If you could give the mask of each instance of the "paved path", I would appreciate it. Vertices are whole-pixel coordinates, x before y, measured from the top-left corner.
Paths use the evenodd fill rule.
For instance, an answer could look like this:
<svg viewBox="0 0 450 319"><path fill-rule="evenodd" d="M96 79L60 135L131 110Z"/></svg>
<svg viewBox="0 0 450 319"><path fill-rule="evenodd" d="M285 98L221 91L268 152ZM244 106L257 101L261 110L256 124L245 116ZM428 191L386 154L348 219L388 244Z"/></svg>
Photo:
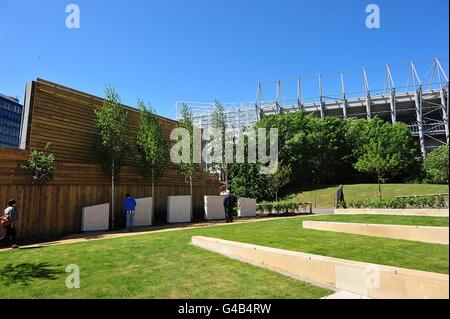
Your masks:
<svg viewBox="0 0 450 319"><path fill-rule="evenodd" d="M334 214L334 208L313 208L312 211L313 214Z"/></svg>
<svg viewBox="0 0 450 319"><path fill-rule="evenodd" d="M83 233L66 236L57 241L47 242L21 246L20 249L28 249L41 247L45 247L63 244L77 243L82 242L100 240L115 238L135 236L151 233L156 233L200 228L220 226L227 226L235 224L269 221L273 220L295 218L309 217L312 215L300 215L298 216L270 217L263 217L235 219L234 223L226 223L222 220L216 221L208 221L196 223L170 224L161 226L139 227L132 232L127 232L123 230L117 231L111 231L93 232ZM9 248L0 249L0 252L12 250Z"/></svg>

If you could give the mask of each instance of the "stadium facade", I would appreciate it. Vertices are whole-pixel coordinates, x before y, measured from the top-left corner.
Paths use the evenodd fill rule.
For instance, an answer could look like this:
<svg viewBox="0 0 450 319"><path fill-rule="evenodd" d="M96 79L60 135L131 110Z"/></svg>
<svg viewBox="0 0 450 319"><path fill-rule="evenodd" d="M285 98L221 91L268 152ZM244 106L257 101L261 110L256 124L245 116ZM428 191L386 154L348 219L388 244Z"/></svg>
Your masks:
<svg viewBox="0 0 450 319"><path fill-rule="evenodd" d="M358 70L325 74L320 74L310 77L300 77L283 81L267 82L258 83L255 101L245 102L221 103L224 107L227 118L227 125L233 128L250 127L263 117L274 114L286 114L301 111L320 117L330 116L344 118L371 118L377 116L389 122L401 122L405 123L418 140L420 144L422 154L424 155L440 145L449 143L448 112L449 108L448 87L448 76L443 65L448 59L436 59L427 61L411 62L374 68L363 68ZM176 101L177 117L182 104L186 104L192 110L194 123L198 127L205 128L210 126L214 108L217 102L209 103ZM359 90L353 90L346 87L346 79L356 75L363 87ZM282 98L282 84L294 82L295 90L288 91L287 98ZM271 85L275 87L275 95L273 99L263 99L266 88ZM375 86L369 85L370 74L373 74ZM308 88L312 91L317 90L317 92L304 97ZM340 91L331 94L326 91L325 83L330 85L328 91ZM352 84L359 81L352 80L347 83ZM315 84L307 86L312 80ZM406 83L398 85L403 79Z"/></svg>

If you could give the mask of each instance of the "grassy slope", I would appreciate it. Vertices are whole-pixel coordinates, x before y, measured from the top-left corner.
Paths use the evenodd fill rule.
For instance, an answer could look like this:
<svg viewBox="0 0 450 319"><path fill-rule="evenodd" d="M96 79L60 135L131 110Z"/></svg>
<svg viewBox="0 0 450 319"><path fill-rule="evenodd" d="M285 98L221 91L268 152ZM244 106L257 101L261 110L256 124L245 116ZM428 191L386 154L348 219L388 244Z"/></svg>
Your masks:
<svg viewBox="0 0 450 319"><path fill-rule="evenodd" d="M10 251L6 253L0 253L0 298L164 298L318 298L331 293L330 291L259 268L189 245L192 232L184 231L171 232L105 240L88 243L70 244L30 250ZM64 271L67 264L78 264L81 274L80 289L66 289L65 282L67 275ZM12 264L13 270L9 269L8 264Z"/></svg>
<svg viewBox="0 0 450 319"><path fill-rule="evenodd" d="M348 234L305 229L301 228L303 220L317 220L326 216L274 220L269 222L243 224L238 226L224 228L218 227L203 230L197 229L196 233L208 236L257 244L279 248L360 261L442 273L449 273L449 263L448 259L449 245L431 244L418 242ZM339 216L338 221L351 221L354 216ZM335 220L334 216L328 216L327 220ZM359 222L363 222L363 216ZM415 218L407 218L411 221Z"/></svg>
<svg viewBox="0 0 450 319"><path fill-rule="evenodd" d="M302 229L302 220L322 218L326 216L294 218L162 233L147 234L138 236L55 246L37 249L8 251L0 254L0 298L57 298L77 298L81 297L96 298L230 298L316 298L326 295L329 291L255 267L191 246L189 242L192 235L202 235L258 244L337 257L444 273L448 273L448 245L439 245ZM66 289L65 284L65 266L74 263L81 267L81 289ZM339 221L355 220L356 216L338 216ZM413 221L408 218L408 223L429 223L424 219ZM359 217L362 222L365 217Z"/></svg>
<svg viewBox="0 0 450 319"><path fill-rule="evenodd" d="M392 198L398 195L423 194L449 193L448 185L424 184L384 184L380 187L382 188L382 194L384 198ZM292 196L296 197L302 201L308 201L316 204L317 207L334 207L335 196L337 188L337 186L308 191L301 192ZM344 193L346 201L364 198L378 198L378 188L377 184L357 184L353 185L344 185Z"/></svg>
<svg viewBox="0 0 450 319"><path fill-rule="evenodd" d="M358 223L383 224L405 225L422 226L432 226L449 227L449 217L429 217L413 216L381 215L323 215L321 216L316 216L313 218L309 218L310 220L343 222Z"/></svg>

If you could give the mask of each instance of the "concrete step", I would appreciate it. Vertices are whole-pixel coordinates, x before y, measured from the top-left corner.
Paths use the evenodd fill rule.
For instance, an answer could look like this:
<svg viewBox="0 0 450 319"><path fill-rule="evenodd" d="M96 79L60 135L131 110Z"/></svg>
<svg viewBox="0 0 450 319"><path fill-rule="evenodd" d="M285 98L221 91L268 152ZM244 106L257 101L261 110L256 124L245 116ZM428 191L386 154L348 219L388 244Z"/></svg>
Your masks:
<svg viewBox="0 0 450 319"><path fill-rule="evenodd" d="M330 295L326 296L320 299L371 299L348 291L342 290L340 291L338 291Z"/></svg>

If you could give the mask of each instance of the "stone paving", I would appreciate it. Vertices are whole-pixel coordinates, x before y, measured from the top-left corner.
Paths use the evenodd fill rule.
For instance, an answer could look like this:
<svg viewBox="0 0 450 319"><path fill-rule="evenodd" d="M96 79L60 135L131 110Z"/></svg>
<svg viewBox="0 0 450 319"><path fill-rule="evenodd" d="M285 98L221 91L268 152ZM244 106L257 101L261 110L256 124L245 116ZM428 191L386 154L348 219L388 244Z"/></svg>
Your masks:
<svg viewBox="0 0 450 319"><path fill-rule="evenodd" d="M27 249L52 246L56 245L101 240L113 238L127 237L152 233L156 233L192 229L208 227L223 226L235 224L254 222L270 221L271 220L307 217L312 215L300 215L298 216L270 217L240 218L236 218L233 223L229 224L222 220L216 221L208 221L193 223L173 224L169 224L161 226L137 227L134 232L126 232L125 230L113 231L91 232L82 233L66 236L56 241L46 242L28 245L20 246L20 249ZM11 250L11 248L1 248L0 252Z"/></svg>

